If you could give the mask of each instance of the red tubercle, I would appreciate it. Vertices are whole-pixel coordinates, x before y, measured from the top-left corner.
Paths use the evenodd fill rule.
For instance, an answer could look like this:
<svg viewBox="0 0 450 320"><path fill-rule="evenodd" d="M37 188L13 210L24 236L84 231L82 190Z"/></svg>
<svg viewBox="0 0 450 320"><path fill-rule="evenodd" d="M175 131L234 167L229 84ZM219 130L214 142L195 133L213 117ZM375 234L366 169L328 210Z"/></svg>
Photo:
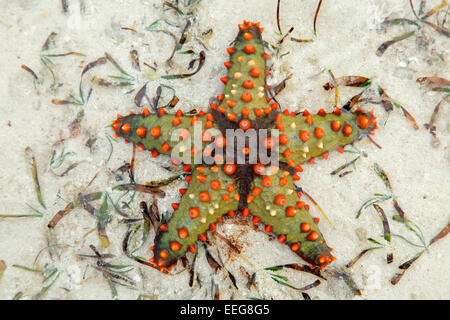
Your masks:
<svg viewBox="0 0 450 320"><path fill-rule="evenodd" d="M153 127L150 131L150 133L154 139L159 138L161 135L161 127L157 126L158 127ZM145 133L146 131L144 127L141 127L137 129L137 131L141 128L140 133L144 135L142 136L137 132L137 133L141 138L145 137Z"/></svg>
<svg viewBox="0 0 450 320"><path fill-rule="evenodd" d="M340 121L336 120L334 121L332 121L331 126L332 130L336 132L340 130L341 126L341 125Z"/></svg>
<svg viewBox="0 0 450 320"><path fill-rule="evenodd" d="M128 123L124 123L126 124L122 125L121 129L124 133L128 133L131 129L131 125Z"/></svg>
<svg viewBox="0 0 450 320"><path fill-rule="evenodd" d="M254 85L252 80L250 79L248 79L244 81L242 85L244 88L249 90L250 89L254 88Z"/></svg>
<svg viewBox="0 0 450 320"><path fill-rule="evenodd" d="M279 194L275 196L274 202L275 204L280 206L284 206L285 205L287 200L285 195Z"/></svg>
<svg viewBox="0 0 450 320"><path fill-rule="evenodd" d="M353 129L350 125L346 124L345 124L343 128L343 132L344 136L348 136L351 135L351 134L353 130Z"/></svg>
<svg viewBox="0 0 450 320"><path fill-rule="evenodd" d="M145 117L151 114L150 113L150 112L148 108L144 108L142 112L142 115Z"/></svg>
<svg viewBox="0 0 450 320"><path fill-rule="evenodd" d="M251 33L247 32L243 34L243 36L244 40L248 40L247 41L252 39L253 37L253 35Z"/></svg>
<svg viewBox="0 0 450 320"><path fill-rule="evenodd" d="M228 106L228 107L232 108L236 105L236 101L234 100L227 100L226 102Z"/></svg>
<svg viewBox="0 0 450 320"><path fill-rule="evenodd" d="M310 139L310 135L308 131L302 130L301 130L299 134L300 139L304 142L308 141Z"/></svg>
<svg viewBox="0 0 450 320"><path fill-rule="evenodd" d="M161 117L166 114L166 112L163 108L159 108L157 114L160 118Z"/></svg>
<svg viewBox="0 0 450 320"><path fill-rule="evenodd" d="M251 128L251 124L250 120L246 119L242 119L239 123L239 127L244 131L249 130L247 129Z"/></svg>
<svg viewBox="0 0 450 320"><path fill-rule="evenodd" d="M243 51L248 54L252 54L256 51L254 46L250 43L249 43L245 45Z"/></svg>
<svg viewBox="0 0 450 320"><path fill-rule="evenodd" d="M255 68L252 68L249 72L250 75L255 78L259 77L261 72L259 68L257 67L253 67Z"/></svg>
<svg viewBox="0 0 450 320"><path fill-rule="evenodd" d="M242 93L241 100L247 103L251 102L253 98L252 97L251 93L246 91L247 92Z"/></svg>
<svg viewBox="0 0 450 320"><path fill-rule="evenodd" d="M210 202L211 198L209 192L207 191L202 191L201 193L200 191L199 198L201 202Z"/></svg>

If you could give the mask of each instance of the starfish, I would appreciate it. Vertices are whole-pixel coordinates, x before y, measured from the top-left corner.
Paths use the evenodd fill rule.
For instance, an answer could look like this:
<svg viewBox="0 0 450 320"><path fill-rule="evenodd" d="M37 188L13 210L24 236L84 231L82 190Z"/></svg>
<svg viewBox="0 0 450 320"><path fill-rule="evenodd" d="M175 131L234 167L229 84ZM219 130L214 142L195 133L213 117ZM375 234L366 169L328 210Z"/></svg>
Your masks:
<svg viewBox="0 0 450 320"><path fill-rule="evenodd" d="M209 112L200 111L197 115L185 116L179 109L174 115L161 108L154 115L146 108L141 114L119 115L112 125L116 138L121 137L137 146L138 151L149 150L154 158L162 154L171 155L173 164L184 164L184 172L192 172L186 179L189 184L188 189L180 189L181 202L172 204L174 211L168 222L160 225L152 247L155 255L149 260L155 267L163 271L172 266L177 260L188 252L196 252L197 241L207 241L207 230L216 228L216 223L221 222L224 215L234 217L238 214L251 217L254 224L263 224L265 232L275 234L280 243L284 243L313 267L324 268L335 259L317 225L318 219L308 214L309 206L299 199L301 194L294 184L300 179L298 173L303 171L301 165L308 162L312 163L315 157L328 158L328 152L336 149L342 153L343 146L372 133L377 126L372 112L365 113L358 109L354 112L337 108L330 114L321 109L316 116L305 110L301 116L286 111L281 112L278 103L272 103L265 93L266 89L265 76L271 73L265 68L266 60L271 57L264 51L260 23L245 22L238 25L239 31L233 47L227 49L231 60L224 63L229 75L220 79L225 85L224 94L217 96L218 104L211 103ZM257 147L247 142L244 146L227 148L226 157L220 151L232 143L226 134L230 130L248 134L252 129L263 143ZM269 155L277 155L280 162L275 165L261 161L261 148ZM230 152L243 155L244 162L239 162L228 156ZM258 147L256 160L250 156ZM191 137L196 141L192 147Z"/></svg>

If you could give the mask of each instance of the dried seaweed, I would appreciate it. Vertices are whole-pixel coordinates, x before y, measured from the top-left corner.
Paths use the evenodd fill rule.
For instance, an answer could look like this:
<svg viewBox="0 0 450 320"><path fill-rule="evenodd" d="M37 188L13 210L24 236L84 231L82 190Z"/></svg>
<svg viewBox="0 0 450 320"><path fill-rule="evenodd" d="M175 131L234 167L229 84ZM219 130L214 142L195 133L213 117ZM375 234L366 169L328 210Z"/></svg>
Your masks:
<svg viewBox="0 0 450 320"><path fill-rule="evenodd" d="M393 191L392 186L387 175L383 169L376 163L374 163L373 168L374 170L377 174L382 180L385 185L392 194Z"/></svg>
<svg viewBox="0 0 450 320"><path fill-rule="evenodd" d="M443 8L447 5L447 1L442 1L442 2L434 7L430 10L424 15L419 19L424 20L433 15L438 11Z"/></svg>
<svg viewBox="0 0 450 320"><path fill-rule="evenodd" d="M408 230L413 232L416 236L420 242L422 244L418 245L416 244L404 237L400 235L395 234L392 236L395 236L399 238L416 247L426 248L425 240L423 234L421 230L415 223L408 219L399 215L393 215L393 220L404 224Z"/></svg>
<svg viewBox="0 0 450 320"><path fill-rule="evenodd" d="M235 253L240 254L242 250L235 245L228 239L216 231L212 230L211 233L219 238L227 244Z"/></svg>
<svg viewBox="0 0 450 320"><path fill-rule="evenodd" d="M448 80L444 78L438 77L431 76L427 77L420 77L416 79L416 82L420 83L421 85L434 86L432 85L443 86L450 86L450 80Z"/></svg>
<svg viewBox="0 0 450 320"><path fill-rule="evenodd" d="M345 283L350 289L354 295L362 296L360 295L362 295L361 291L351 276L344 272L331 268L327 268L326 270L325 268L325 273L340 280L343 280Z"/></svg>
<svg viewBox="0 0 450 320"><path fill-rule="evenodd" d="M146 97L148 101L148 97L146 96L147 82L137 93L134 99L134 101L135 105L139 108L142 107L142 101L144 97Z"/></svg>
<svg viewBox="0 0 450 320"><path fill-rule="evenodd" d="M348 167L354 164L360 157L361 156L357 156L357 157L341 166L331 172L330 175L335 175L337 174Z"/></svg>
<svg viewBox="0 0 450 320"><path fill-rule="evenodd" d="M413 13L416 18L416 19L420 19L419 18L415 10L412 0L409 0L410 6Z"/></svg>
<svg viewBox="0 0 450 320"><path fill-rule="evenodd" d="M196 251L194 255L193 260L191 266L189 270L190 277L189 278L189 287L191 287L193 286L193 282L195 273L195 263L197 259L198 255L198 251Z"/></svg>
<svg viewBox="0 0 450 320"><path fill-rule="evenodd" d="M214 272L215 273L217 273L218 270L222 269L222 267L212 256L206 248L205 252L206 258L209 265Z"/></svg>
<svg viewBox="0 0 450 320"><path fill-rule="evenodd" d="M69 55L81 56L85 56L84 54L77 52L71 51L66 53L58 54L52 54L46 53L49 49L55 45L55 39L57 35L57 33L53 32L51 32L49 36L48 36L41 49L40 58L41 61L51 74L53 79L53 84L52 82L51 88L54 88L56 85L56 77L52 67L54 63L51 58L70 56Z"/></svg>
<svg viewBox="0 0 450 320"><path fill-rule="evenodd" d="M246 277L247 281L247 282L246 286L248 290L249 289L253 286L255 286L256 272L255 272L251 275L248 273L246 269L242 266L239 267L239 268L242 274Z"/></svg>
<svg viewBox="0 0 450 320"><path fill-rule="evenodd" d="M157 205L156 198L154 198L149 211L146 203L142 201L140 205L141 212L147 224L150 223L153 227L154 231L156 232L159 227L161 219L159 214L159 210ZM150 227L145 227L145 223L144 226L146 229Z"/></svg>
<svg viewBox="0 0 450 320"><path fill-rule="evenodd" d="M80 133L81 129L81 121L83 120L84 116L84 111L82 108L78 113L75 119L70 123L68 127L70 132L70 138L74 138L75 137Z"/></svg>
<svg viewBox="0 0 450 320"><path fill-rule="evenodd" d="M103 202L100 208L100 209L95 211L97 219L98 219L97 225L98 235L100 239L102 246L105 248L109 247L110 243L109 239L106 233L106 225L111 221L111 217L109 213L108 212L108 198L106 194L105 194Z"/></svg>
<svg viewBox="0 0 450 320"><path fill-rule="evenodd" d="M425 23L441 34L445 35L446 37L450 37L450 31L447 29L443 27L441 27L428 21L424 21L424 23Z"/></svg>
<svg viewBox="0 0 450 320"><path fill-rule="evenodd" d="M97 218L97 230L98 236L103 247L105 248L109 247L110 243L108 236L106 233L106 224L111 221L111 217L107 211L108 209L108 198L106 194L105 195L100 209L95 208L84 198L81 199L81 204L82 208Z"/></svg>
<svg viewBox="0 0 450 320"><path fill-rule="evenodd" d="M293 269L297 271L305 272L316 276L325 280L327 279L323 277L320 272L320 268L315 268L311 269L310 266L306 265L292 264L287 264L285 265L277 265L279 266L265 268L265 270L276 271L280 270L286 267L287 268Z"/></svg>
<svg viewBox="0 0 450 320"><path fill-rule="evenodd" d="M130 58L132 63L132 67L138 71L141 71L140 67L139 56L137 50L134 50L130 51Z"/></svg>
<svg viewBox="0 0 450 320"><path fill-rule="evenodd" d="M96 264L91 266L101 273L109 285L112 293L113 298L118 298L117 290L115 286L117 284L128 288L133 290L137 290L136 286L135 288L136 283L126 274L135 268L130 265L122 265L112 264L104 260L113 257L107 254L101 254L94 245L89 245L90 249L94 252L95 256L85 255L77 255L80 257L92 258L96 259Z"/></svg>
<svg viewBox="0 0 450 320"><path fill-rule="evenodd" d="M16 293L12 299L13 300L20 300L22 298L23 294L23 292L19 291L21 292Z"/></svg>
<svg viewBox="0 0 450 320"><path fill-rule="evenodd" d="M324 217L330 224L332 224L331 220L328 217L324 211L314 198L307 192L302 188L300 186L300 188L295 186L296 192L300 192L306 196L316 207Z"/></svg>
<svg viewBox="0 0 450 320"><path fill-rule="evenodd" d="M394 256L393 258L393 253L388 253L387 255L386 262L387 264L391 264L393 262Z"/></svg>
<svg viewBox="0 0 450 320"><path fill-rule="evenodd" d="M316 28L316 24L318 16L318 12L319 13L322 2L322 0L319 0L318 7L317 5L316 11L314 17L313 27L314 35L317 36Z"/></svg>
<svg viewBox="0 0 450 320"><path fill-rule="evenodd" d="M366 254L371 251L378 249L383 248L383 246L379 246L377 247L372 247L365 249L361 252L354 258L349 262L346 264L346 268L350 268L356 264L359 260L361 258Z"/></svg>
<svg viewBox="0 0 450 320"><path fill-rule="evenodd" d="M113 187L113 190L126 191L134 191L146 193L151 194L157 194L163 196L165 196L165 192L160 189L156 187L146 185L138 184L133 184L129 183L131 184L124 184Z"/></svg>
<svg viewBox="0 0 450 320"><path fill-rule="evenodd" d="M57 169L62 166L62 165L65 161L66 157L70 155L74 155L76 153L72 152L64 152L64 149L58 154L56 149L53 149L53 151L51 157L49 166L51 171L54 172L53 170Z"/></svg>
<svg viewBox="0 0 450 320"><path fill-rule="evenodd" d="M381 28L388 27L396 25L406 25L404 24L412 25L418 27L419 27L419 24L412 20L404 18L396 18L394 19L390 19L386 20L378 26Z"/></svg>
<svg viewBox="0 0 450 320"><path fill-rule="evenodd" d="M402 110L403 114L407 119L413 126L415 130L419 129L417 122L413 116L406 110L406 108L397 102L396 102L388 96L384 89L378 86L378 92L382 100L381 101L384 108L386 112L388 112L392 111L394 106L397 108Z"/></svg>
<svg viewBox="0 0 450 320"><path fill-rule="evenodd" d="M365 77L359 76L343 76L336 79L323 85L324 90L329 90L341 85L353 87L366 87L371 85L371 79Z"/></svg>
<svg viewBox="0 0 450 320"><path fill-rule="evenodd" d="M280 19L279 15L280 11L280 0L277 0L277 4L276 17L277 25L280 36L281 35L283 34L280 26Z"/></svg>
<svg viewBox="0 0 450 320"><path fill-rule="evenodd" d="M422 251L416 255L412 258L399 266L399 269L403 270L401 272L397 272L391 279L390 281L392 285L396 285L401 279L407 270L416 260L420 258L425 251Z"/></svg>
<svg viewBox="0 0 450 320"><path fill-rule="evenodd" d="M415 21L404 18L400 18L387 20L380 25L380 27L386 27L394 25L405 24L416 26L417 30L406 33L393 38L393 39L385 42L379 46L376 52L377 55L380 56L385 52L388 47L397 42L401 41L410 37L413 35L424 26L429 26L435 30L439 33L447 37L450 37L450 31L443 26L439 26L433 23L425 20L430 17L436 13L441 9L447 5L446 1L441 2L441 3L433 8L424 15L419 17L422 13L423 6L424 2L421 2L421 6L420 8L419 15L416 12L412 0L409 1L412 12L417 20Z"/></svg>
<svg viewBox="0 0 450 320"><path fill-rule="evenodd" d="M405 218L405 214L401 207L399 206L398 202L394 197L393 201L393 205L395 209L399 214L400 219L403 221Z"/></svg>
<svg viewBox="0 0 450 320"><path fill-rule="evenodd" d="M383 194L375 193L374 196L365 202L363 204L358 211L356 216L357 220L360 216L363 210L372 205L376 203L378 203L383 202L392 198L394 196Z"/></svg>
<svg viewBox="0 0 450 320"><path fill-rule="evenodd" d="M58 175L59 177L63 177L68 174L71 170L75 169L79 164L80 163L73 163L67 167L65 171L64 171L60 174Z"/></svg>
<svg viewBox="0 0 450 320"><path fill-rule="evenodd" d="M0 260L0 282L2 278L5 271L7 267L6 263L2 260Z"/></svg>
<svg viewBox="0 0 450 320"><path fill-rule="evenodd" d="M383 225L384 239L389 242L391 241L391 233L390 228L387 217L386 216L383 209L378 205L377 204L373 204L373 206L379 214L381 220Z"/></svg>
<svg viewBox="0 0 450 320"><path fill-rule="evenodd" d="M161 76L161 78L168 80L178 79L182 79L190 77L194 75L200 71L204 64L206 56L204 51L201 51L199 55L199 61L197 69L194 72L190 73L185 73L173 75L169 75Z"/></svg>
<svg viewBox="0 0 450 320"><path fill-rule="evenodd" d="M68 204L66 206L63 210L58 211L49 223L47 227L51 229L54 228L59 221L65 216L71 212L74 209L83 205L83 203L89 203L89 202L97 200L101 198L103 194L103 192L96 192L92 193L83 195L81 193L76 200L71 202Z"/></svg>
<svg viewBox="0 0 450 320"><path fill-rule="evenodd" d="M231 281L233 285L236 289L240 289L237 286L236 282L236 278L235 277L229 270L225 269L226 270Z"/></svg>
<svg viewBox="0 0 450 320"><path fill-rule="evenodd" d="M290 34L293 32L294 28L295 27L291 27L286 34L282 36L282 38L278 41L278 45L282 44L286 38ZM279 49L278 51L279 47L277 47L277 55L279 51ZM283 56L285 56L283 55L281 56L279 57L281 58Z"/></svg>
<svg viewBox="0 0 450 320"><path fill-rule="evenodd" d="M105 79L95 76L92 78L92 82L98 85L106 87L112 87L110 86L119 87L126 87L131 86L135 84L136 78L125 71L109 53L105 52L105 57L106 61L108 61L119 71L120 75L110 75L107 77L113 81L109 81ZM97 60L102 62L105 60L100 60L101 58Z"/></svg>
<svg viewBox="0 0 450 320"><path fill-rule="evenodd" d="M387 49L392 45L398 42L406 39L416 34L416 31L411 31L395 37L392 39L385 42L380 45L376 51L376 55L378 56L382 56Z"/></svg>
<svg viewBox="0 0 450 320"><path fill-rule="evenodd" d="M37 196L38 201L44 209L47 209L42 195L38 176L38 173L36 160L32 150L29 146L25 148L25 153L28 158L29 163L30 162L32 169L32 176L35 187L35 189Z"/></svg>
<svg viewBox="0 0 450 320"><path fill-rule="evenodd" d="M311 300L311 298L306 292L302 292L302 297L303 295L304 300Z"/></svg>
<svg viewBox="0 0 450 320"><path fill-rule="evenodd" d="M33 77L36 81L38 80L38 76L36 74L32 69L27 66L23 64L21 66L22 70L23 69L32 75Z"/></svg>
<svg viewBox="0 0 450 320"><path fill-rule="evenodd" d="M86 73L93 68L99 65L102 65L106 63L107 61L106 57L101 57L96 60L87 64L83 69L81 75L82 78L85 74Z"/></svg>
<svg viewBox="0 0 450 320"><path fill-rule="evenodd" d="M314 42L314 40L312 39L302 39L291 37L290 40L292 41L301 43Z"/></svg>
<svg viewBox="0 0 450 320"><path fill-rule="evenodd" d="M450 91L448 88L450 85L450 81L444 78L438 77L419 77L416 81L422 85L424 85L430 88L434 91L440 91L449 93ZM433 140L431 145L436 148L440 145L440 141L437 136L436 132L436 128L435 124L442 102L449 102L450 95L447 94L437 103L430 118L429 123L423 125L429 131L432 136Z"/></svg>
<svg viewBox="0 0 450 320"><path fill-rule="evenodd" d="M446 235L447 236L450 231L450 223L442 229L435 237L433 237L428 246L432 246L431 245L439 240L443 239Z"/></svg>
<svg viewBox="0 0 450 320"><path fill-rule="evenodd" d="M391 279L390 282L394 285L396 285L401 279L407 270L411 267L413 263L419 259L423 254L431 245L447 236L450 231L450 223L448 223L437 235L433 237L429 244L425 246L425 243L423 239L423 235L418 235L418 237L422 239L423 243L423 247L424 249L418 253L413 257L407 261L398 266L398 267L401 271L396 273ZM409 225L413 222L409 221Z"/></svg>
<svg viewBox="0 0 450 320"><path fill-rule="evenodd" d="M136 154L136 146L137 145L133 144L132 153L132 157L130 163L130 167L129 171L130 175L130 180L133 184L135 183L134 174L134 166Z"/></svg>
<svg viewBox="0 0 450 320"><path fill-rule="evenodd" d="M288 283L289 279L287 277L283 276L273 273L269 273L269 274L273 280L277 283L295 290L301 291L305 291L316 287L320 285L321 281L318 279L316 280L312 283L302 287L296 287ZM266 267L265 270L269 270Z"/></svg>
<svg viewBox="0 0 450 320"><path fill-rule="evenodd" d="M186 23L185 26L182 31L179 41L178 40L177 50L180 50L185 42L186 42L187 38L187 32L188 28L192 25L193 21L193 19L191 18L189 18Z"/></svg>
<svg viewBox="0 0 450 320"><path fill-rule="evenodd" d="M163 6L166 6L176 11L178 15L184 15L183 11L180 10L178 6L178 1L176 1L176 4L174 4L168 1L164 1Z"/></svg>
<svg viewBox="0 0 450 320"><path fill-rule="evenodd" d="M274 96L278 95L281 91L285 89L286 85L286 82L292 78L292 74L288 74L281 82L276 85L268 87L271 92L272 96Z"/></svg>
<svg viewBox="0 0 450 320"><path fill-rule="evenodd" d="M359 93L351 98L347 103L342 106L342 109L349 111L358 103L360 102L361 97L365 91L366 90L364 90ZM336 99L337 101L337 96ZM337 91L337 88L336 89Z"/></svg>
<svg viewBox="0 0 450 320"><path fill-rule="evenodd" d="M58 278L60 274L58 268L53 268L46 266L42 272L42 276L44 277L43 284L42 288L41 289L37 294L33 296L33 299L37 300L42 298L54 284Z"/></svg>
<svg viewBox="0 0 450 320"><path fill-rule="evenodd" d="M42 268L34 267L36 266L30 267L25 266L21 265L15 264L11 266L28 272L40 273L43 278L41 290L33 296L34 301L40 299L46 294L56 281L60 274L59 270L55 267L51 267L51 266L47 264ZM16 294L15 298L18 295Z"/></svg>
<svg viewBox="0 0 450 320"><path fill-rule="evenodd" d="M419 130L419 127L416 120L415 119L401 104L400 106L401 110L402 110L404 115L409 121L413 126L415 130Z"/></svg>
<svg viewBox="0 0 450 320"><path fill-rule="evenodd" d="M36 213L32 214L0 214L0 218L15 218L32 217L43 217L44 215L44 213L33 207L28 204L25 204L34 212Z"/></svg>

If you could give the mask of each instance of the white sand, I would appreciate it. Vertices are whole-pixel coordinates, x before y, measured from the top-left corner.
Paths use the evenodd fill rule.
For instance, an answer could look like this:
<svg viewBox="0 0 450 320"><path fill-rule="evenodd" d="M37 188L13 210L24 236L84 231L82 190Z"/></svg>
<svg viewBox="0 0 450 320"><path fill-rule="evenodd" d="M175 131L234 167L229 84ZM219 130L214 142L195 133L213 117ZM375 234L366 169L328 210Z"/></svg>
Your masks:
<svg viewBox="0 0 450 320"><path fill-rule="evenodd" d="M145 27L163 16L183 26L185 17L174 17L173 10L163 11L160 1L85 1L86 11L80 15L78 0L70 1L69 13L62 14L60 0L20 0L0 3L0 73L0 214L18 214L31 213L26 204L39 208L28 162L23 151L29 145L36 156L43 196L47 207L43 218L0 218L0 258L8 266L0 282L0 299L10 299L18 292L30 299L42 289L42 275L11 267L16 264L32 267L39 252L50 244L56 253L52 258L44 249L34 266L40 268L47 264L59 269L59 278L42 298L51 299L111 299L111 292L101 273L92 268L93 260L80 260L76 254L92 254L88 246L93 244L102 251L116 254L113 263L134 265L129 275L137 282L135 291L117 285L119 299L136 299L140 294L157 299L211 299L211 278L219 285L221 298L301 299L301 293L274 282L263 268L284 263L303 263L288 248L247 226L227 222L217 230L243 248L242 255L228 255L229 250L221 240L215 241L209 251L217 258L219 252L229 271L235 275L239 289L235 290L223 270L213 276L201 249L196 263L202 287L196 281L191 289L187 284L189 276L186 271L174 276L166 276L153 269L132 263L120 250L127 227L117 222L122 218L112 211L113 221L106 227L112 245L102 249L96 232L85 234L96 226L96 219L81 209L75 210L61 221L50 236L46 226L54 214L65 207L67 201L72 201L96 173L101 172L88 191L109 191L117 184L112 171L131 159L131 146L114 142L114 152L108 162L110 147L104 134L112 134L107 126L117 113L125 114L136 109L133 100L135 93L125 94L131 88L102 88L89 82L94 75L103 76L117 73L110 64L93 69L84 77L84 91L94 88L78 136L64 141L65 151L73 152L56 172L60 174L72 163L81 163L62 178L57 176L48 168L53 146L60 138L69 136L68 126L80 111L77 106L52 104L50 99L76 94L82 66L108 52L129 72L137 78L136 91L147 81L149 96L153 97L159 83L173 85L180 100L178 106L185 112L197 107L206 110L210 97L215 97L224 88L218 78L225 74L226 48L237 33L236 25L244 19L259 21L264 28L264 39L273 44L278 40L276 21L276 1L203 0L194 10L195 20L183 49L204 50L194 38L201 38L207 47L205 65L197 75L183 80L161 81L141 62L157 63L161 74L184 71L190 56L176 54L172 70L164 64L173 47L173 40L165 34L145 31ZM331 111L335 93L323 90L322 85L330 79L325 70L331 69L336 76L357 75L370 77L414 116L421 128L416 131L397 109L388 116L379 104L373 107L381 125L374 138L382 147L381 151L366 139L355 144L369 156L358 161L355 170L344 177L331 176L330 172L351 159L355 155L333 153L328 160L305 166L300 185L313 196L330 218L330 225L312 205L312 215L322 217L320 227L338 259L331 268L341 268L360 252L373 245L364 239L370 237L382 241L382 225L375 210L370 206L357 221L355 214L362 203L377 193L389 193L371 167L377 162L388 174L398 201L408 217L420 227L427 242L449 222L449 119L448 104L443 103L436 123L440 146L433 148L431 136L424 127L443 95L420 87L415 80L423 75L450 78L448 62L449 41L430 27L423 28L418 34L389 48L381 58L374 53L382 42L415 28L411 26L396 26L380 32L375 27L386 18L413 17L407 0L324 1L317 23L318 36L313 43L284 42L280 54L290 53L275 60L270 84L278 83L288 72L294 75L278 98L283 107L296 112L306 107L315 112L323 107ZM433 245L408 271L395 287L389 281L400 264L421 250L394 236L390 245L367 254L355 266L346 270L361 289L363 299L449 299L449 276L448 237ZM281 1L281 26L284 33L294 25L293 38L311 38L314 13L317 1ZM61 86L51 90L52 78L39 59L42 44L51 32L57 32L56 46L50 53L81 52L87 57L73 56L54 58L57 81ZM155 164L148 152L141 152L136 156L135 173L138 184L169 176ZM330 280L307 292L313 297L321 299L356 299L342 281ZM392 232L418 242L413 233L390 218L396 213L390 200L380 204L388 217ZM289 278L289 284L300 287L315 281L315 277L291 269L277 272ZM165 190L168 196L159 204L162 212L170 207L179 186ZM129 53L133 48L139 51L142 73L131 68ZM256 272L256 286L248 290L240 265L250 273ZM341 88L339 99L340 106L359 91L353 88ZM23 64L34 70L43 82L35 86L31 75L19 67ZM133 216L139 217L138 205L141 200L151 201L148 196L140 194L132 204ZM84 145L91 135L99 138L91 150ZM147 258L153 234L139 253ZM387 266L385 255L391 251L395 261ZM425 11L441 2L429 0ZM210 38L201 35L211 27L214 31ZM123 26L136 28L137 33L121 30ZM170 97L170 91L164 91L164 104ZM168 28L178 36L181 30Z"/></svg>

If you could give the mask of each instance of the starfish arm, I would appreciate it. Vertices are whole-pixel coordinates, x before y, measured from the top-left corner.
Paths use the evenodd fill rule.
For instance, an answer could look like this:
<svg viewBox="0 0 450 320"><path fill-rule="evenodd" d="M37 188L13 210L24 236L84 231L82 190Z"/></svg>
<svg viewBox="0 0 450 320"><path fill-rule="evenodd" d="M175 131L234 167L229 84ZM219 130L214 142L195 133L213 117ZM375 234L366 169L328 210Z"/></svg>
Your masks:
<svg viewBox="0 0 450 320"><path fill-rule="evenodd" d="M263 43L261 36L262 29L256 24L250 22L245 24L239 25L240 30L235 41L234 47L226 49L230 55L230 61L224 63L228 70L228 75L220 80L225 83L224 95L218 96L221 105L215 107L231 121L238 123L244 118L253 120L272 110L265 95L265 77L268 72L265 68L265 60L269 58L269 55L265 54ZM274 105L275 110L279 105Z"/></svg>
<svg viewBox="0 0 450 320"><path fill-rule="evenodd" d="M295 190L293 179L289 172L280 170L274 175L255 178L252 184L252 190L247 200L250 213L254 216L253 221L264 223L266 232L272 232L278 235L278 241L289 245L291 249L305 260L311 264L323 267L330 263L334 258L330 253L330 249L327 245L315 221L310 215L304 202L299 201L299 196Z"/></svg>
<svg viewBox="0 0 450 320"><path fill-rule="evenodd" d="M193 171L189 186L183 196L179 205L168 222L162 225L156 235L154 245L154 263L160 267L166 267L171 265L188 251L195 252L196 248L195 244L199 240L206 241L206 236L205 232L209 229L215 229L216 220L220 222L223 215L228 213L233 216L238 205L239 195L239 191L233 184L232 178L225 174L220 166L197 166Z"/></svg>
<svg viewBox="0 0 450 320"><path fill-rule="evenodd" d="M279 141L280 161L287 162L291 167L295 164L300 164L321 155L326 159L328 156L328 152L336 149L341 152L344 145L351 143L365 135L371 133L376 127L375 117L369 113L338 111L339 112L319 115L306 115L298 117L283 114L279 114L275 120L272 128L280 130Z"/></svg>
<svg viewBox="0 0 450 320"><path fill-rule="evenodd" d="M174 115L167 114L163 115L148 114L144 110L144 114L133 114L123 117L119 115L117 119L113 123L113 130L116 132L115 137L123 137L126 141L130 141L138 147L138 151L146 150L150 150L155 158L160 154L172 155L176 159L181 159L185 163L203 163L201 150L204 150L206 145L210 144L213 137L220 135L220 131L216 127L213 116L202 112L196 116L185 116L179 111Z"/></svg>

